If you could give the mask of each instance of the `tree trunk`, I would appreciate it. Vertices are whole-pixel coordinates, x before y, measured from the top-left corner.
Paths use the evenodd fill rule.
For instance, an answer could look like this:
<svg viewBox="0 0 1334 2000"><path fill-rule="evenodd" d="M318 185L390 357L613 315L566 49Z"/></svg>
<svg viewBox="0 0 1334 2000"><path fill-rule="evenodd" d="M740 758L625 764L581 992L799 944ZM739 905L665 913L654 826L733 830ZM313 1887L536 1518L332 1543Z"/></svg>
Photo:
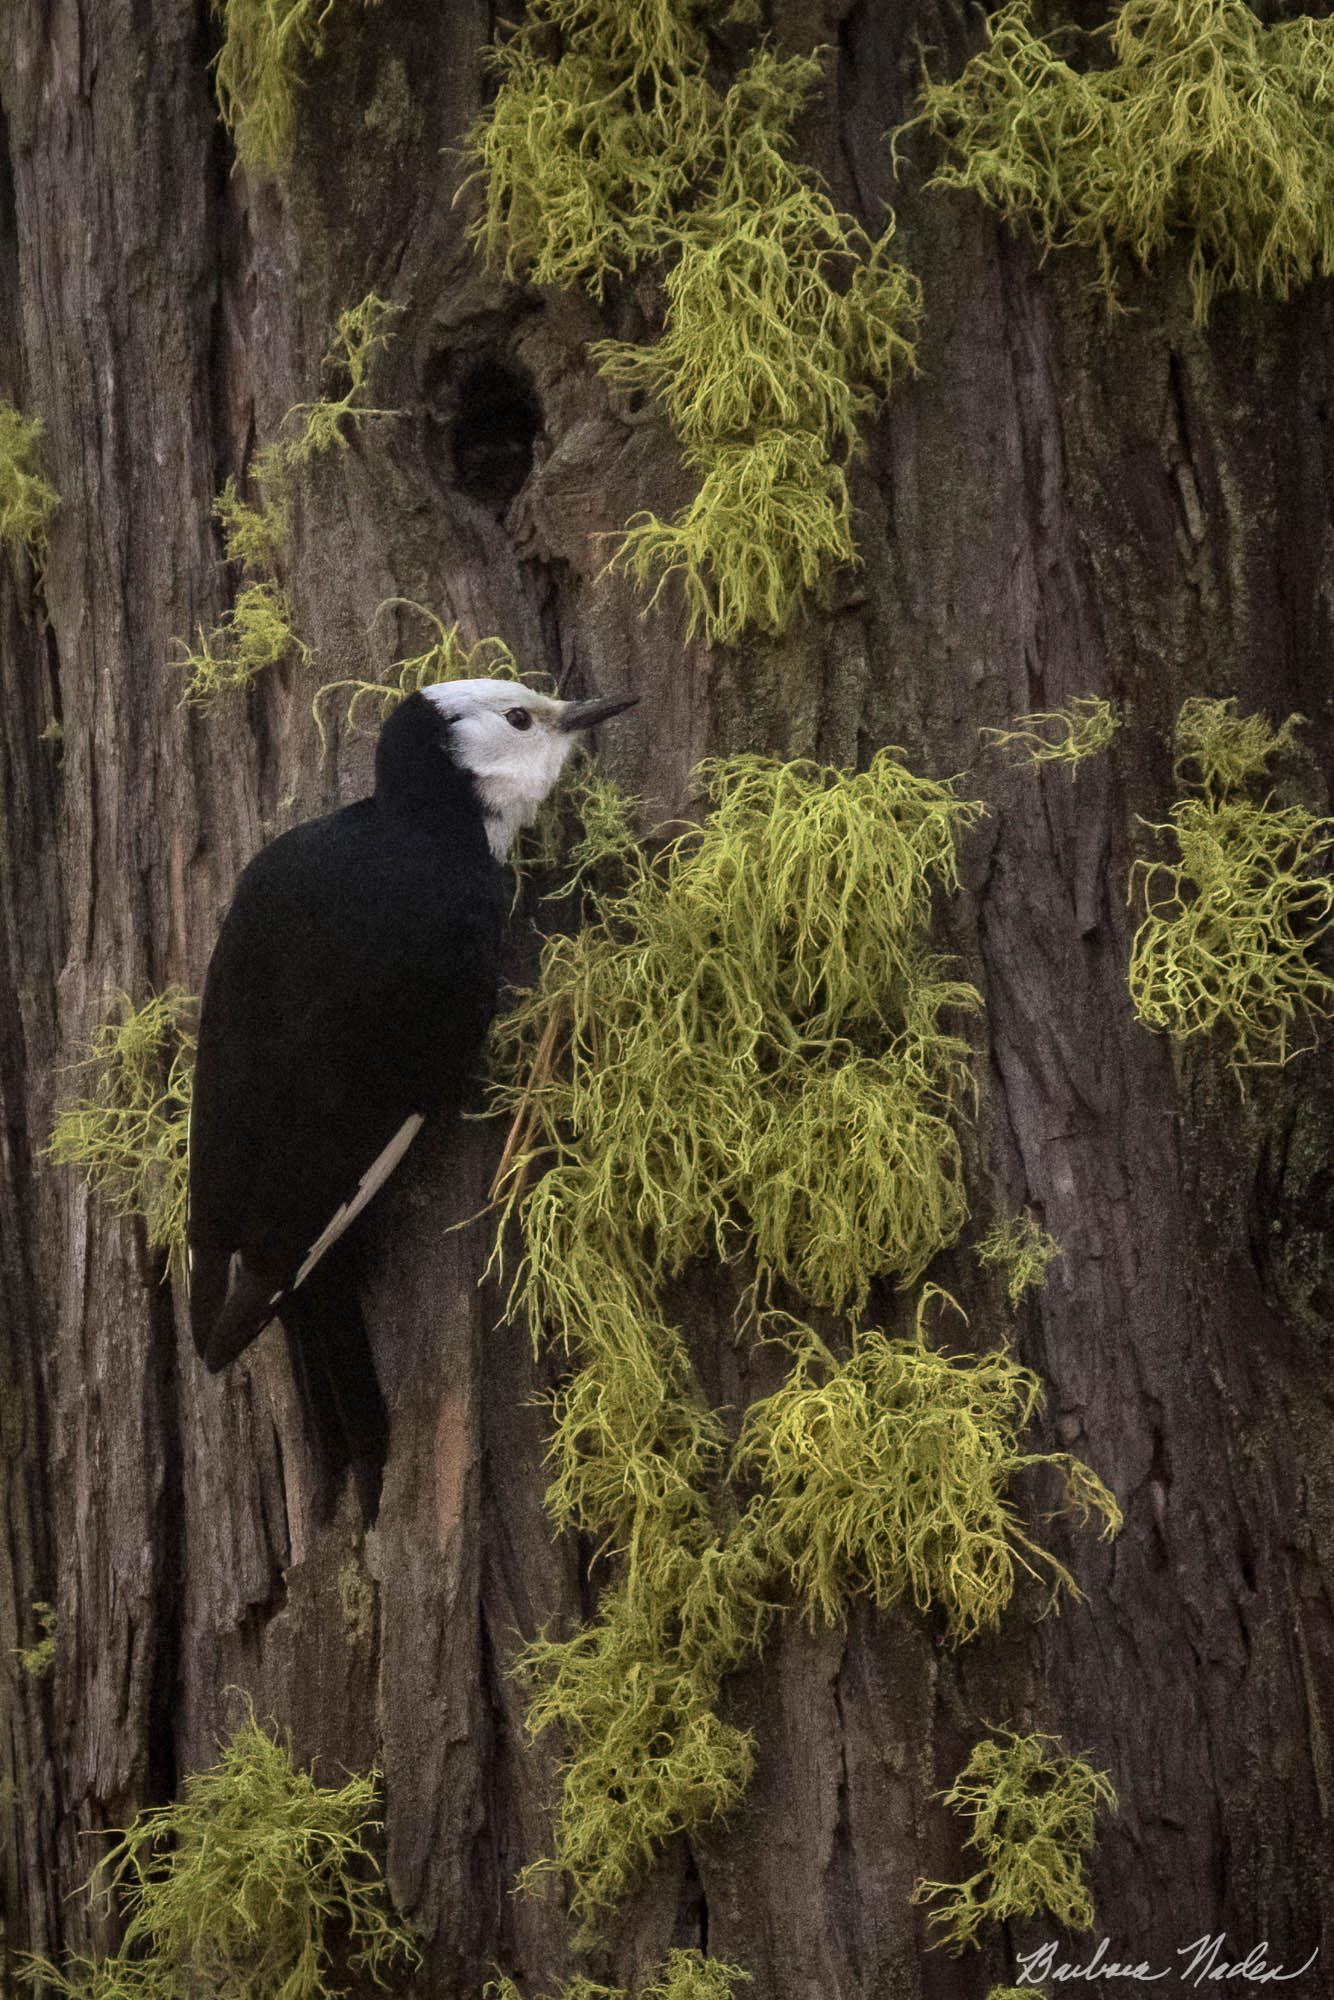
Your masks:
<svg viewBox="0 0 1334 2000"><path fill-rule="evenodd" d="M1236 695L1243 710L1302 711L1317 810L1333 750L1332 290L1322 282L1285 304L1223 300L1206 334L1192 327L1183 263L1133 282L1131 316L1106 318L1077 255L1045 266L968 196L925 192L926 139L895 184L883 134L912 110L921 41L957 70L974 36L953 7L781 0L773 26L784 46L834 45L826 91L802 122L802 151L871 229L890 200L927 295L919 377L898 389L853 477L863 566L787 640L711 649L604 570L608 532L688 492L665 424L614 410L584 344L642 324L647 294L610 306L502 285L468 250L451 154L483 98L489 5L335 7L300 106L296 160L279 182L235 173L210 90L215 29L201 0L15 0L0 25L0 395L45 419L49 475L62 497L44 577L1 560L0 1100L5 1166L0 1254L0 1654L32 1642L34 1602L58 1607L53 1674L1 1670L0 1776L13 1786L0 1872L5 1948L59 1951L107 1934L72 1892L97 1849L89 1841L212 1760L243 1689L321 1766L384 1770L388 1881L424 1944L421 1994L472 1994L497 1963L533 1993L577 1964L557 1902L509 1894L517 1868L548 1850L552 1756L526 1748L509 1664L521 1639L588 1606L581 1554L546 1522L542 1388L553 1375L480 1277L493 1232L476 1220L502 1136L488 1123L426 1134L387 1200L370 1310L394 1431L379 1521L363 1540L350 1508L321 1527L278 1330L220 1380L204 1375L158 1257L40 1155L70 1063L120 991L199 984L239 869L272 832L366 789L365 744L320 762L309 668L280 668L214 716L182 709L172 643L216 622L229 589L209 508L223 481L311 390L334 315L373 288L406 307L375 392L398 416L357 425L303 486L285 578L322 680L381 671L416 631L381 600L410 597L552 673L566 692L630 686L643 700L605 755L661 816L697 808L690 772L702 755L749 748L857 764L886 741L991 807L969 843L949 941L983 992L970 1172L974 1217L1031 1204L1065 1251L1014 1334L1049 1393L1034 1445L1076 1450L1118 1493L1127 1526L1110 1546L1055 1522L1041 1531L1087 1592L1055 1618L1022 1590L997 1634L951 1652L929 1619L858 1609L843 1634L784 1628L728 1689L728 1713L756 1732L757 1774L733 1822L664 1854L591 1969L625 1981L685 1942L747 1967L761 1996L963 2000L1012 1973L1015 1942L1055 1935L1039 1921L959 1959L930 1951L913 1880L968 1872L958 1822L934 1798L990 1723L1052 1730L1111 1773L1121 1798L1092 1862L1099 1935L1157 1967L1206 1932L1300 1966L1329 1922L1329 1356L1334 1327L1332 1041L1238 1090L1217 1044L1178 1057L1130 1015L1128 866L1172 801L1171 721L1188 693ZM1079 775L1014 768L977 731L1093 691L1124 707L1126 727ZM516 497L488 495L459 452L458 414L487 395L540 408L539 448ZM719 1401L746 1402L767 1382L698 1292L691 1335ZM1009 1322L962 1248L934 1267L988 1345Z"/></svg>

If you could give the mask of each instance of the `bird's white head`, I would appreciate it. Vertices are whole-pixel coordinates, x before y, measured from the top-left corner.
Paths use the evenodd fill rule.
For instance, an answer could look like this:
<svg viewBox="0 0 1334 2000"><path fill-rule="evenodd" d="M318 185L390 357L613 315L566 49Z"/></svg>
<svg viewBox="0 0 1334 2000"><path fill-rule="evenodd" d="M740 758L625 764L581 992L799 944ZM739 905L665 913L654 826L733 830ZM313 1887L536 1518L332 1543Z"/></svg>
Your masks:
<svg viewBox="0 0 1334 2000"><path fill-rule="evenodd" d="M472 776L485 817L489 845L497 859L504 859L519 828L531 823L559 778L581 732L633 705L637 697L562 701L515 682L491 679L468 679L430 685L422 691L448 725L449 752L455 763Z"/></svg>

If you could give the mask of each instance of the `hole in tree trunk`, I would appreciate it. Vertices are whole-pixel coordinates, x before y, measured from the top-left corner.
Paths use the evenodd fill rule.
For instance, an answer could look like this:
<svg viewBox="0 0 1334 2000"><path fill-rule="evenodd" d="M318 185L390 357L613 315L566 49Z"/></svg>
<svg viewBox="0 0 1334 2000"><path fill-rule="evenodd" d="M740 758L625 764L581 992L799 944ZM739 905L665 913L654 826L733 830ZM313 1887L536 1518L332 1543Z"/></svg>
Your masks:
<svg viewBox="0 0 1334 2000"><path fill-rule="evenodd" d="M534 442L541 423L541 409L530 381L521 372L491 357L474 365L460 382L450 435L455 483L474 500L498 515L504 513L526 479L533 463Z"/></svg>

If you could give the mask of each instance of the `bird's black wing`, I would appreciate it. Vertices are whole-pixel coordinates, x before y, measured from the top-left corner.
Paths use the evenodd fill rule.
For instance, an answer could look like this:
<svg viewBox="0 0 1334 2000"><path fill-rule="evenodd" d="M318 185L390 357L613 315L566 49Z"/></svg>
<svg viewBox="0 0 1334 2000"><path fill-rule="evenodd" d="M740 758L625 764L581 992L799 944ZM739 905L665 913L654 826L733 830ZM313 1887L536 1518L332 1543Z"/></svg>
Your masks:
<svg viewBox="0 0 1334 2000"><path fill-rule="evenodd" d="M191 1311L195 1342L210 1368L224 1367L262 1329L393 1171L426 1116L459 1101L495 1005L502 915L498 869L464 868L436 838L389 825L370 801L291 831L263 851L244 873L215 948L203 999L191 1123L190 1166Z"/></svg>

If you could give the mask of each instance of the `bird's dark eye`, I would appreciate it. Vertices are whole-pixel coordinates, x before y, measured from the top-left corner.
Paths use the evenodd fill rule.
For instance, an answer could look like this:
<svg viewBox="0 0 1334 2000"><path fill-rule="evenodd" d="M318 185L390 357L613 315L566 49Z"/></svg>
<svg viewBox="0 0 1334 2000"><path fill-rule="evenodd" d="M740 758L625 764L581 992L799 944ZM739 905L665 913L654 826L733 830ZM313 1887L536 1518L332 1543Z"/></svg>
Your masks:
<svg viewBox="0 0 1334 2000"><path fill-rule="evenodd" d="M532 726L532 713L524 708L515 706L506 712L506 718L512 727L519 730L526 730Z"/></svg>

